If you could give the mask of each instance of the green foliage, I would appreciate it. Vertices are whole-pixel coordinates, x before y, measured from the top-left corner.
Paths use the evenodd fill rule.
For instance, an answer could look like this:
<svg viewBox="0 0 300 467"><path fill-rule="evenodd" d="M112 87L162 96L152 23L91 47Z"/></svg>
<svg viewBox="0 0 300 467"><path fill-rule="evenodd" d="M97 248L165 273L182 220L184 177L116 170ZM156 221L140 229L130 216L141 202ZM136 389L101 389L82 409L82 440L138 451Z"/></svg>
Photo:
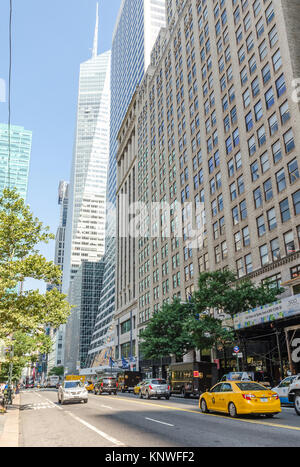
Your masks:
<svg viewBox="0 0 300 467"><path fill-rule="evenodd" d="M189 334L184 327L184 323L188 317L192 312L190 305L181 303L177 298L171 304L165 303L159 311L153 315L146 328L141 334L142 341L140 347L143 356L148 359L155 359L163 357L167 355L174 355L178 358L181 358L188 351L193 348L191 339Z"/></svg>
<svg viewBox="0 0 300 467"><path fill-rule="evenodd" d="M57 366L59 367L54 367L50 370L49 375L49 376L53 375L58 376L64 376L64 367L62 366Z"/></svg>
<svg viewBox="0 0 300 467"><path fill-rule="evenodd" d="M55 237L49 233L49 228L44 226L38 219L33 217L29 207L25 205L24 200L13 190L5 189L0 200L0 338L6 339L13 335L16 340L16 346L21 345L23 357L27 352L32 355L38 351L49 349L50 342L49 338L45 333L45 326L51 326L55 328L66 322L70 312L70 306L66 300L66 296L62 294L55 288L49 292L42 294L38 290L18 291L18 287L28 278L42 281L58 286L61 280L61 269L51 261L47 261L37 250L39 243L47 243Z"/></svg>
<svg viewBox="0 0 300 467"><path fill-rule="evenodd" d="M170 304L164 304L159 312L153 315L141 336L143 340L140 347L145 358L152 359L157 359L164 356L175 355L177 359L182 359L183 355L192 349L205 350L217 347L222 347L235 341L236 337L233 329L224 328L221 320L211 314L211 310L218 310L232 317L238 313L276 301L278 295L282 293L283 289L275 287L271 284L264 284L256 285L248 279L238 281L236 275L228 270L223 271L207 272L200 275L197 289L192 295L188 303L182 303L177 299Z"/></svg>

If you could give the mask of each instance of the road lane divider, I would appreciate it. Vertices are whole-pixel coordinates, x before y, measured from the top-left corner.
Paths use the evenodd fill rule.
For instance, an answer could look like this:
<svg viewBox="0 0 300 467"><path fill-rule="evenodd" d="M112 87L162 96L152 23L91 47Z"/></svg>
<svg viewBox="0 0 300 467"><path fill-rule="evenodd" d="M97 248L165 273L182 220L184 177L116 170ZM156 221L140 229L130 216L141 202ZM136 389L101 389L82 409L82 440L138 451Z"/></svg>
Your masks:
<svg viewBox="0 0 300 467"><path fill-rule="evenodd" d="M277 423L267 422L256 420L252 420L237 418L232 418L225 415L220 414L206 413L201 412L200 409L197 410L175 407L168 405L156 404L149 402L138 400L134 400L127 398L116 397L118 398L112 398L109 400L117 400L122 401L126 400L127 402L144 405L151 407L155 407L169 409L174 411L178 411L190 413L194 413L202 416L209 417L223 418L225 420L237 422L244 422L244 423L268 426L277 428L286 429L294 431L300 431L300 427L296 427Z"/></svg>
<svg viewBox="0 0 300 467"><path fill-rule="evenodd" d="M144 418L149 421L150 421L164 425L172 427L176 426L168 423L153 419L146 417Z"/></svg>
<svg viewBox="0 0 300 467"><path fill-rule="evenodd" d="M77 421L96 433L103 438L110 442L116 446L123 447L125 447L125 444L113 437L95 427L84 420L76 416L72 413L68 411L65 411L66 415L67 414Z"/></svg>

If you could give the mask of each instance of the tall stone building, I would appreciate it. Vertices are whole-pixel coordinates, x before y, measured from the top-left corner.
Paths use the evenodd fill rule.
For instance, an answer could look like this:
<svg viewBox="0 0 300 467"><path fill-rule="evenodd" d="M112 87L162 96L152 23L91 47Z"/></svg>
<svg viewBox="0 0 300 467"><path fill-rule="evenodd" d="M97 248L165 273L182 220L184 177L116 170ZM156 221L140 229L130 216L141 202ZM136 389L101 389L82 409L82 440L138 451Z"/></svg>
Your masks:
<svg viewBox="0 0 300 467"><path fill-rule="evenodd" d="M157 42L152 54L153 61L134 98L136 134L135 139L136 197L145 207L136 242L136 270L137 332L145 326L154 312L176 296L185 301L196 288L199 273L227 268L237 273L238 278L248 277L258 283L269 280L277 284L284 284L300 275L300 195L299 172L300 116L294 80L299 76L299 31L300 2L285 0L201 0L193 1L167 0L167 29ZM122 309L126 295L120 281L126 281L124 274L119 274L116 281L119 294L118 308ZM294 291L287 285L283 297L299 291L296 284ZM119 272L123 267L123 256L119 253L118 262ZM127 275L133 274L134 263L128 263ZM118 168L120 181L124 172L123 163ZM148 365L140 361L141 370Z"/></svg>

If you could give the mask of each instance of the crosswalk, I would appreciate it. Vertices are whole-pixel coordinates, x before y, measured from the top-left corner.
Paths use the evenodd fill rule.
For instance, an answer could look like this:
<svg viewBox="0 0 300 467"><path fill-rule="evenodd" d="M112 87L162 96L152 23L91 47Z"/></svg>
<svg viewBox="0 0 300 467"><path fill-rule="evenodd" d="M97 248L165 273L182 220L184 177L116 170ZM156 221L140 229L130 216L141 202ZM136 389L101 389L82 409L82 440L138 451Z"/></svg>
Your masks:
<svg viewBox="0 0 300 467"><path fill-rule="evenodd" d="M56 408L56 405L54 403L48 402L44 402L46 403L27 404L21 408L23 409L21 410L35 410L33 411L40 410L51 409Z"/></svg>

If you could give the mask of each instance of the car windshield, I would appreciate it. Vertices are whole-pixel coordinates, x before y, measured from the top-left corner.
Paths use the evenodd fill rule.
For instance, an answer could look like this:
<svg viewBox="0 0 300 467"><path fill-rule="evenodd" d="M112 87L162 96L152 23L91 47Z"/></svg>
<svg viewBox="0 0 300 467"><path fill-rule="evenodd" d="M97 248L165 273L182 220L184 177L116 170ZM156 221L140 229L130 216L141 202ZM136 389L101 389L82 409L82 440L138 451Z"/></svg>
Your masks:
<svg viewBox="0 0 300 467"><path fill-rule="evenodd" d="M262 385L257 383L251 382L244 382L240 383L236 383L240 390L241 389L243 391L269 391L269 389Z"/></svg>
<svg viewBox="0 0 300 467"><path fill-rule="evenodd" d="M166 384L166 380L162 379L153 379L155 380L151 380L151 384L156 385L161 385Z"/></svg>
<svg viewBox="0 0 300 467"><path fill-rule="evenodd" d="M82 382L80 381L68 381L70 382L65 382L64 387L67 389L78 388L82 388L83 386Z"/></svg>

